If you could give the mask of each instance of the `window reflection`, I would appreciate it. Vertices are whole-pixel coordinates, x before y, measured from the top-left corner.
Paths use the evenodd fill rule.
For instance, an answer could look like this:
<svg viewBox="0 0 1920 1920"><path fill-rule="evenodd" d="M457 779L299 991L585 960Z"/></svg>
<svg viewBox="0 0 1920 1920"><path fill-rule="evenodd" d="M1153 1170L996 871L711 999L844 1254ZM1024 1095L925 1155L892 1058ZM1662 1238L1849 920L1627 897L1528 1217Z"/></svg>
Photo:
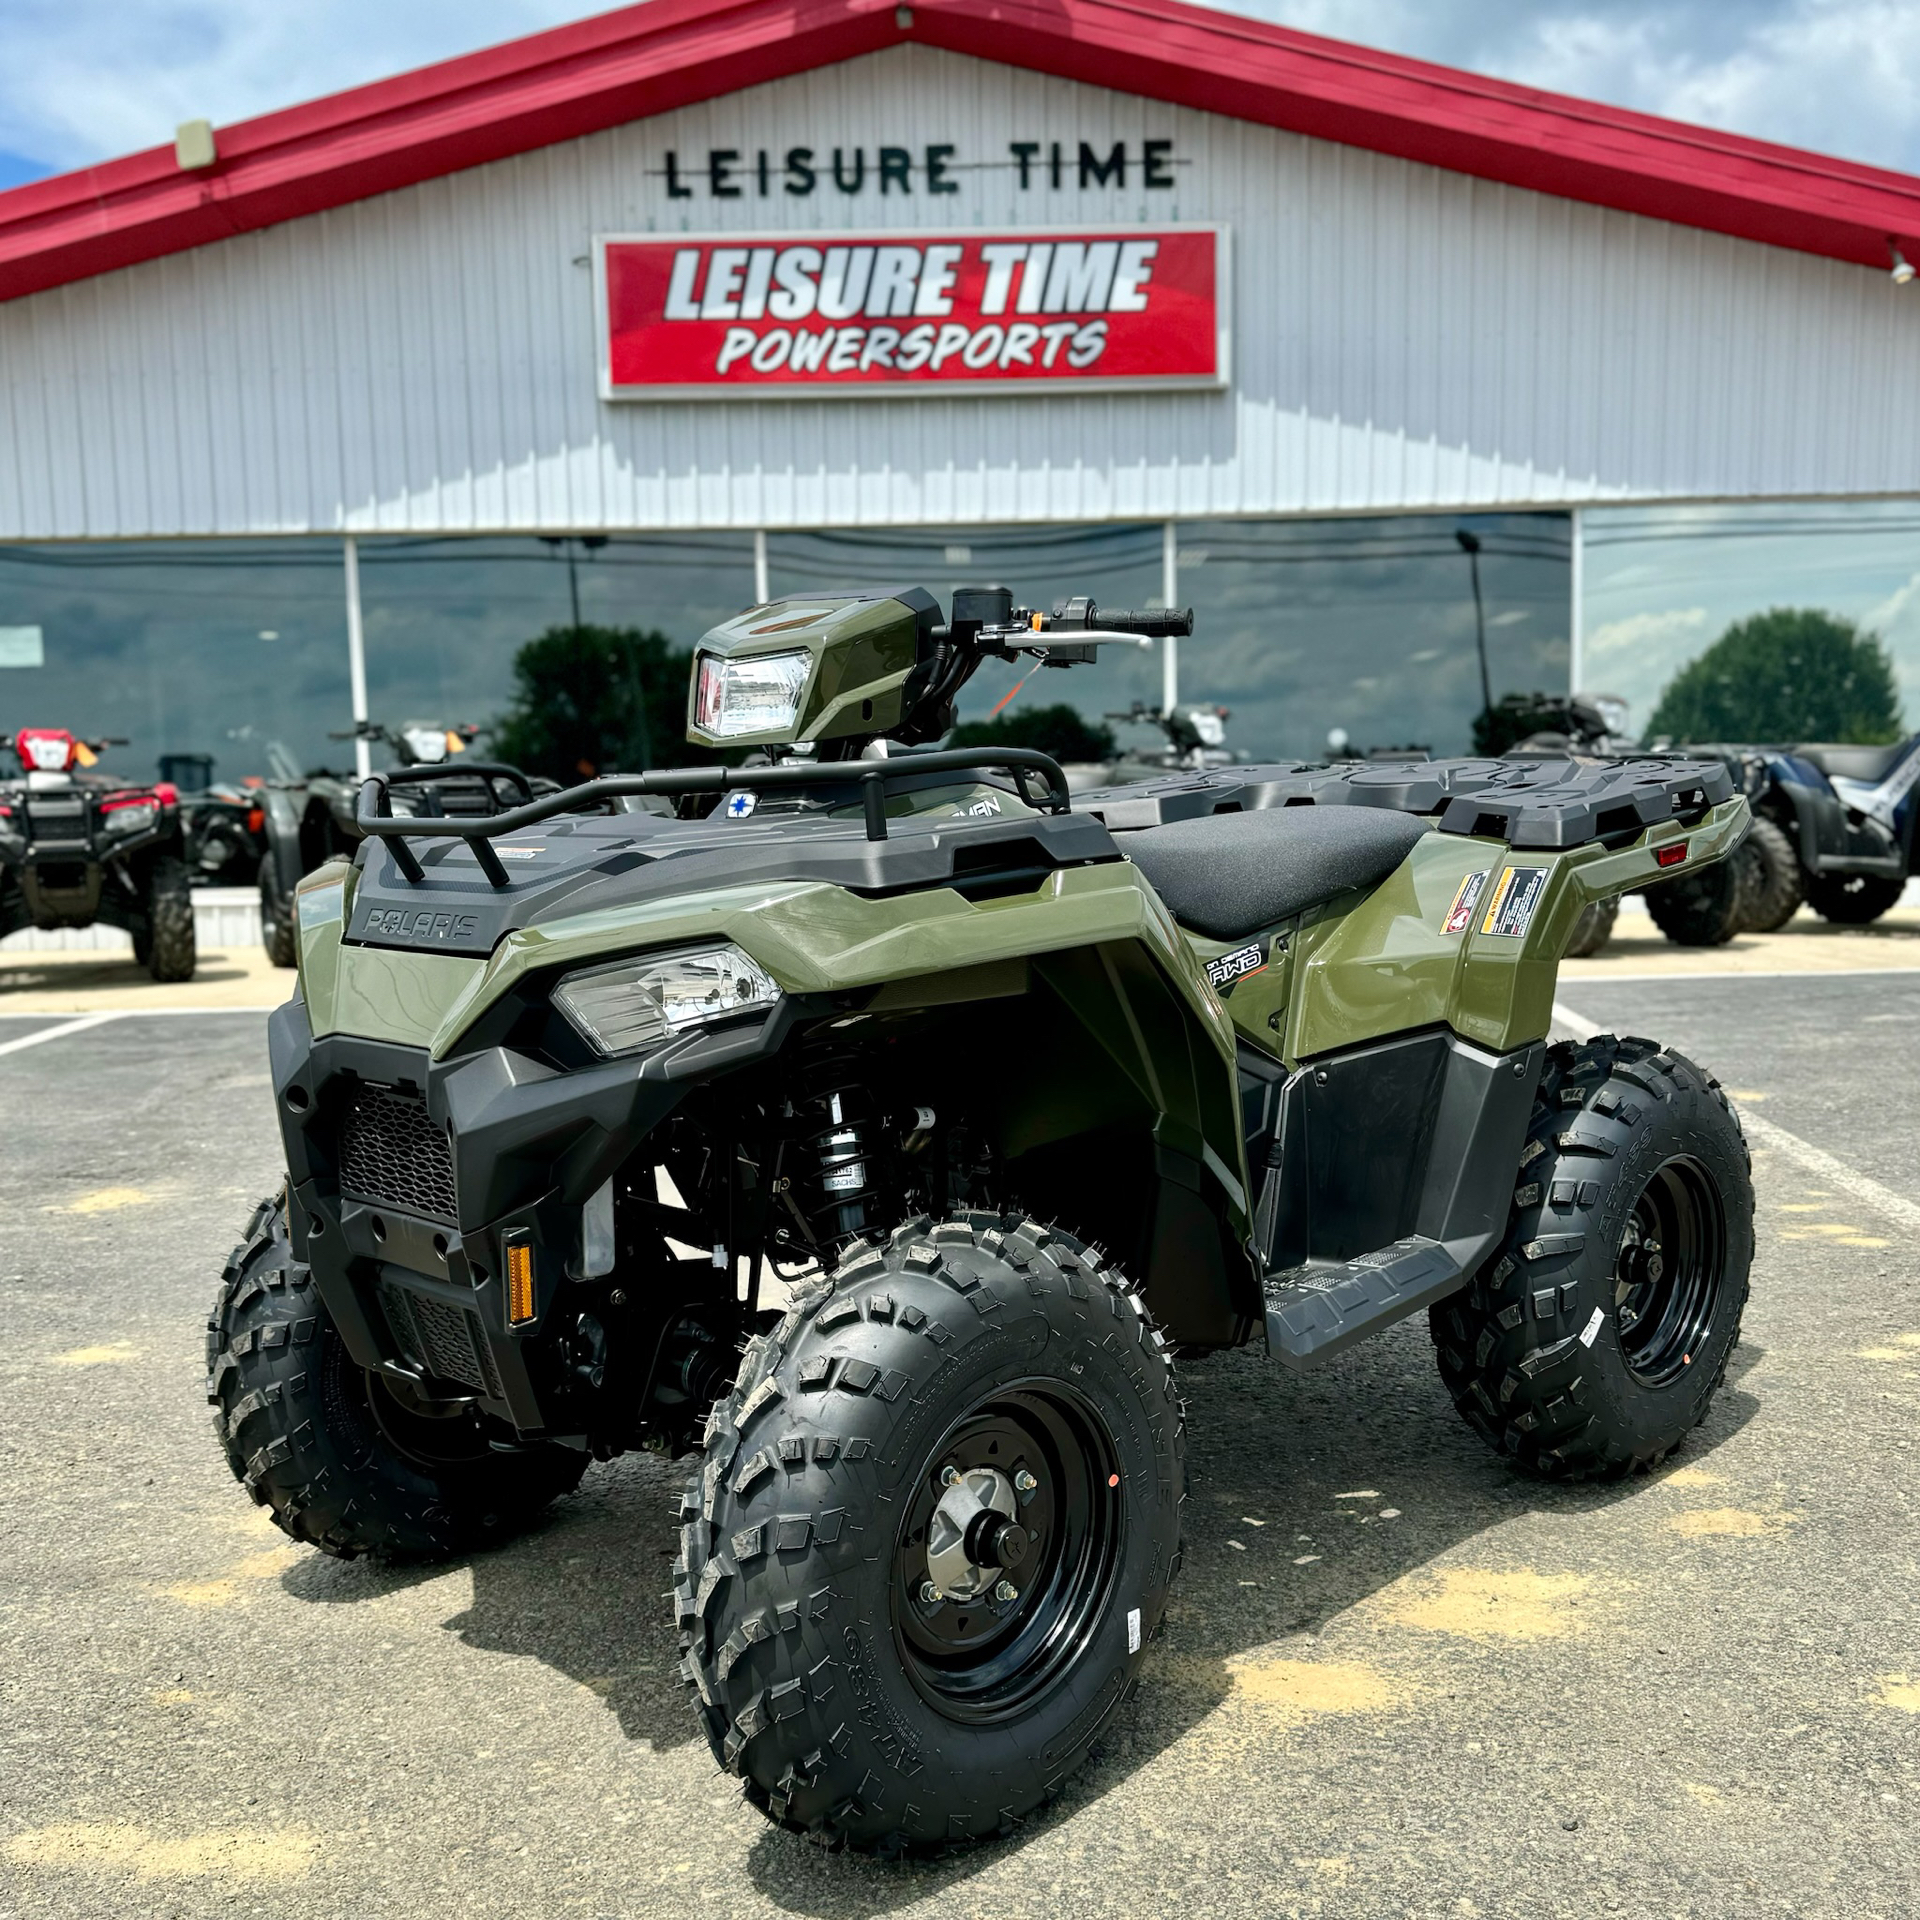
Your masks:
<svg viewBox="0 0 1920 1920"><path fill-rule="evenodd" d="M1399 517L1307 522L1183 522L1179 531L1178 598L1196 609L1196 636L1181 645L1181 701L1229 706L1229 744L1254 758L1320 758L1333 728L1344 731L1352 751L1421 744L1440 756L1470 752L1472 723L1483 702L1469 555L1458 536L1464 531L1477 540L1488 669L1494 701L1513 691L1566 691L1569 667L1570 523L1564 514Z"/></svg>
<svg viewBox="0 0 1920 1920"><path fill-rule="evenodd" d="M216 779L229 782L270 772L267 743L279 739L302 768L342 757L327 733L351 724L340 542L323 540L76 543L0 547L0 629L40 633L37 647L17 641L0 652L0 726L8 740L22 725L60 726L83 736L124 735L132 744L110 750L105 767L152 778L162 754L210 754Z"/></svg>
<svg viewBox="0 0 1920 1920"><path fill-rule="evenodd" d="M702 633L752 603L754 582L752 535L730 533L657 536L366 539L359 547L370 717L392 727L408 719L487 725L504 713L513 698L515 654L528 642L577 618L588 625L661 631L675 647L689 649Z"/></svg>

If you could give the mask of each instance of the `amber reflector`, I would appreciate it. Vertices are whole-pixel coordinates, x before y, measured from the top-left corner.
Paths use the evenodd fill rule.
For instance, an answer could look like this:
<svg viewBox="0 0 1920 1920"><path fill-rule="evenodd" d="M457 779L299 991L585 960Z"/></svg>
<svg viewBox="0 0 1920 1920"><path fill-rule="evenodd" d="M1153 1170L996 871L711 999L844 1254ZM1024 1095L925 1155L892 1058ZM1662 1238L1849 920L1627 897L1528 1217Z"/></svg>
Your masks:
<svg viewBox="0 0 1920 1920"><path fill-rule="evenodd" d="M506 1254L508 1321L515 1325L531 1321L535 1316L535 1300L532 1253L530 1245L523 1242L507 1246Z"/></svg>

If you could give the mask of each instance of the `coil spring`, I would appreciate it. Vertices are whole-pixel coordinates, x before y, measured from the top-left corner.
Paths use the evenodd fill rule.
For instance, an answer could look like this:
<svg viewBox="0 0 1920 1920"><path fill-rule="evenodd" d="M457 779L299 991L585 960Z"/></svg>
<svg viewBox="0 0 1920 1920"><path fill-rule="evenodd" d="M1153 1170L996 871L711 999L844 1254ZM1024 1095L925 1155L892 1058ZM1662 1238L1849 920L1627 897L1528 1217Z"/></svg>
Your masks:
<svg viewBox="0 0 1920 1920"><path fill-rule="evenodd" d="M821 1248L837 1249L868 1229L872 1204L880 1194L875 1157L877 1112L871 1095L846 1061L834 1061L826 1089L812 1091L796 1111L812 1123L795 1137L795 1183L803 1213Z"/></svg>

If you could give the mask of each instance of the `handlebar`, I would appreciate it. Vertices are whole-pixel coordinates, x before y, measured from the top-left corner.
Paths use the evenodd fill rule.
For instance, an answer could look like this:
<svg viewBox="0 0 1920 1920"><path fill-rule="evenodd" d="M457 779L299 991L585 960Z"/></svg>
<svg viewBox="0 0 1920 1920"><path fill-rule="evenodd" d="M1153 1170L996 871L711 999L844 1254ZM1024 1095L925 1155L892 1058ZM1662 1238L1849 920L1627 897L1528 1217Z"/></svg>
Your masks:
<svg viewBox="0 0 1920 1920"><path fill-rule="evenodd" d="M1131 610L1113 610L1089 606L1087 626L1149 639L1192 636L1194 623L1193 609Z"/></svg>

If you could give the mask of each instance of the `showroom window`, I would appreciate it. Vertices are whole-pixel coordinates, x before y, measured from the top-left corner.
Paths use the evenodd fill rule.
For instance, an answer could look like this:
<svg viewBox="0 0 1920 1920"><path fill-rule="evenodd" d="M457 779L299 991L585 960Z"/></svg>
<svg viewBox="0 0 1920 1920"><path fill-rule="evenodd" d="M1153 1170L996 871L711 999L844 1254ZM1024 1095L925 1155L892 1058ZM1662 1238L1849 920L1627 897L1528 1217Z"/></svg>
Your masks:
<svg viewBox="0 0 1920 1920"><path fill-rule="evenodd" d="M1912 500L1586 509L1582 516L1583 573L1580 687L1624 701L1636 736L1652 728L1674 679L1734 626L1778 608L1823 613L1877 640L1891 659L1894 703L1870 732L1885 738L1920 725L1920 510ZM1722 708L1714 736L1748 738L1775 730L1756 723L1775 703L1758 701L1753 715L1742 715L1738 700ZM1796 739L1827 734L1831 725L1779 728Z"/></svg>
<svg viewBox="0 0 1920 1920"><path fill-rule="evenodd" d="M514 658L527 643L554 628L574 623L661 632L675 648L689 648L704 632L753 602L754 544L752 534L722 534L361 539L358 544L370 716L392 726L409 719L486 724L504 712L514 697Z"/></svg>
<svg viewBox="0 0 1920 1920"><path fill-rule="evenodd" d="M110 750L103 767L151 779L163 754L211 754L216 779L231 781L275 770L268 748L276 740L298 767L348 763L351 752L326 734L351 723L341 543L327 540L239 541L235 540L0 546L0 726L7 740L23 725L61 727L83 737L126 736L130 745Z"/></svg>
<svg viewBox="0 0 1920 1920"><path fill-rule="evenodd" d="M1479 652L1483 626L1491 696L1537 690L1565 692L1569 670L1570 520L1562 514L1374 518L1299 522L1225 521L1179 525L1177 597L1196 611L1196 632L1181 648L1180 699L1229 706L1228 744L1256 758L1319 758L1337 728L1353 751L1422 745L1438 755L1467 753L1483 696ZM1481 606L1476 613L1472 574L1477 557ZM1477 556L1461 544L1461 534L1478 543Z"/></svg>

